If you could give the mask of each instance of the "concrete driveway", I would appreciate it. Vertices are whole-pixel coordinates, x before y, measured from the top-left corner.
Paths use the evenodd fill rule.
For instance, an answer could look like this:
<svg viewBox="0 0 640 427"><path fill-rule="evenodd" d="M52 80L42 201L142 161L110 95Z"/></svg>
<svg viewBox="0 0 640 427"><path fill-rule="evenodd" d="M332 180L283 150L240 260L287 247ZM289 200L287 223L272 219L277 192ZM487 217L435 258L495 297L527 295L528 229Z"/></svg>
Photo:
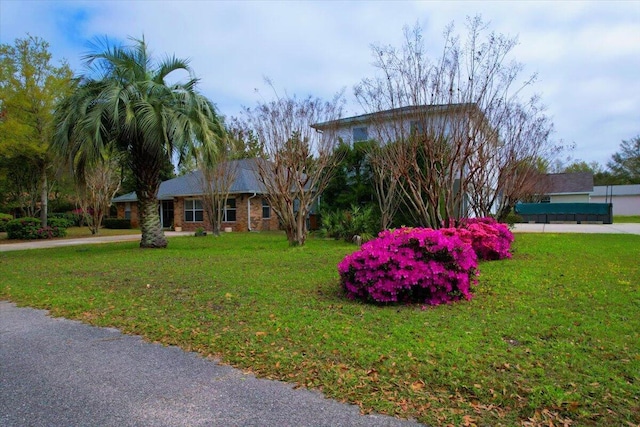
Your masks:
<svg viewBox="0 0 640 427"><path fill-rule="evenodd" d="M600 234L633 234L640 235L640 223L591 224L573 224L569 223L563 224L533 224L524 223L520 224L515 224L513 231L516 233L521 232L546 233L577 233Z"/></svg>
<svg viewBox="0 0 640 427"><path fill-rule="evenodd" d="M35 240L15 243L0 244L0 252L33 249L52 248L56 247L71 246L91 244L95 244L130 241L140 241L142 234L128 234L126 235L104 236L87 237L72 239ZM166 237L185 236L193 235L193 232L174 232L169 231L165 232Z"/></svg>
<svg viewBox="0 0 640 427"><path fill-rule="evenodd" d="M409 427L421 424L380 415L361 415L358 407L327 399L319 392L293 388L291 384L261 379L177 348L144 342L140 337L123 335L115 329L94 327L75 321L47 316L46 311L18 307L0 300L0 427L99 426L104 427L251 426L272 427L325 426L368 426Z"/></svg>

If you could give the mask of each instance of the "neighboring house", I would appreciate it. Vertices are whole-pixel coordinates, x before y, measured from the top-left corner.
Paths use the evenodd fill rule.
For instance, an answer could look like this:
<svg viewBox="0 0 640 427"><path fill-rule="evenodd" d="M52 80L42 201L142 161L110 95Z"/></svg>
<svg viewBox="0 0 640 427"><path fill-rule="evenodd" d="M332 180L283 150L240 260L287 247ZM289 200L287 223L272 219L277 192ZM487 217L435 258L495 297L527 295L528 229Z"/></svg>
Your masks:
<svg viewBox="0 0 640 427"><path fill-rule="evenodd" d="M566 173L548 174L544 175L540 193L544 195L542 199L543 203L590 203L590 194L594 189L593 173L587 172L578 172L576 173Z"/></svg>
<svg viewBox="0 0 640 427"><path fill-rule="evenodd" d="M235 179L230 187L229 196L224 211L224 217L221 229L229 228L235 231L256 231L277 230L279 226L278 218L271 208L266 198L264 187L260 181L258 173L257 159L244 159L232 161L235 166ZM162 225L166 228L173 227L187 231L193 231L200 227L210 230L210 223L203 205L203 180L201 170L190 173L161 183L158 193L159 206ZM130 219L133 227L139 227L136 193L130 193L112 199L117 209L117 217Z"/></svg>
<svg viewBox="0 0 640 427"><path fill-rule="evenodd" d="M640 184L634 185L619 185L595 186L590 194L591 203L613 203L613 215L640 215Z"/></svg>

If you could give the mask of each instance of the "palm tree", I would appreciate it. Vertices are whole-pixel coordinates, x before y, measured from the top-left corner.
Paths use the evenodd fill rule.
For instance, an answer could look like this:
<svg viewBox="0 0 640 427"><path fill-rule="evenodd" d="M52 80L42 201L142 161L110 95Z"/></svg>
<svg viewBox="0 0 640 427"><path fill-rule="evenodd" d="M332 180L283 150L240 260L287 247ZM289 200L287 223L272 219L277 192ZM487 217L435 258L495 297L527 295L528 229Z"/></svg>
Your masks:
<svg viewBox="0 0 640 427"><path fill-rule="evenodd" d="M105 41L96 46L103 49L85 56L87 73L77 78L75 91L58 106L55 119L56 127L52 148L66 158L72 166L76 177L84 175L84 170L100 159L108 146L113 145L116 151L122 152L135 179L135 188L138 200L140 224L142 235L140 247L147 248L167 247L167 241L162 230L158 209L157 194L160 182L159 173L164 162L176 155L181 160L201 149L205 152L215 150L225 139L224 125L213 104L196 90L197 81L187 61L169 57L159 62L153 61L144 39L132 39L131 46L117 46ZM166 81L168 75L181 70L190 76L187 82L170 84Z"/></svg>

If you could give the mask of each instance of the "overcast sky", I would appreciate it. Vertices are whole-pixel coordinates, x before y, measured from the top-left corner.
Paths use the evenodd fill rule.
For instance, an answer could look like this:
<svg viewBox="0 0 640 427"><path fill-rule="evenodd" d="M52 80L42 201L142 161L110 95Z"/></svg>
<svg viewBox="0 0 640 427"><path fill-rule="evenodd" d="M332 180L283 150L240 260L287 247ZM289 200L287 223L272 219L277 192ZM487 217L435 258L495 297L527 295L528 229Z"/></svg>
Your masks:
<svg viewBox="0 0 640 427"><path fill-rule="evenodd" d="M451 21L462 31L467 16L481 15L495 32L518 37L519 44L511 57L525 65L524 77L536 72L539 79L535 86L555 123L555 139L577 145L571 155L574 159L605 164L623 141L640 135L640 1L528 1L516 2L466 1L462 2L418 1L322 1L288 2L266 1L76 1L0 0L0 43L11 44L28 33L48 40L55 61L65 58L76 72L82 72L81 56L90 50L89 41L105 35L117 41L144 35L152 51L159 57L169 54L188 59L200 80L200 90L215 103L224 116L237 116L243 106L254 106L259 99L271 99L272 92L264 83L264 76L269 76L277 89L301 96L313 95L328 99L343 88L349 102L347 116L361 113L353 97L353 86L365 77L374 76L370 44L401 46L404 26L422 25L427 51L437 53L442 45L442 31Z"/></svg>

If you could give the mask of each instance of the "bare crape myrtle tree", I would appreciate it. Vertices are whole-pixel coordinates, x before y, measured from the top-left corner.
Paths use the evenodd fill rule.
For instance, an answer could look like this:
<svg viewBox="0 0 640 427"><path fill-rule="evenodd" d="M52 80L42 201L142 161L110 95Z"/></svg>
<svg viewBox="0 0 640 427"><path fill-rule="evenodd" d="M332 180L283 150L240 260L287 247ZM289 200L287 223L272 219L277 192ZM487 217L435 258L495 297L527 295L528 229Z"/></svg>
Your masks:
<svg viewBox="0 0 640 427"><path fill-rule="evenodd" d="M83 175L77 177L76 186L78 196L77 201L81 210L84 214L84 218L92 234L98 234L102 223L103 217L108 213L111 202L120 188L120 177L118 173L120 162L117 154L107 150L102 159L94 164L91 168L85 169Z"/></svg>
<svg viewBox="0 0 640 427"><path fill-rule="evenodd" d="M207 215L209 223L213 232L214 236L220 236L222 223L224 219L224 211L230 192L232 186L236 178L237 172L237 162L231 161L233 152L227 147L220 147L212 152L200 151L198 162L201 166L200 170L201 172L199 185L202 191L203 203L203 208Z"/></svg>
<svg viewBox="0 0 640 427"><path fill-rule="evenodd" d="M277 215L285 231L290 245L295 246L304 245L307 235L307 219L312 208L329 181L339 161L336 152L338 140L334 132L326 131L320 132L311 126L317 123L334 120L340 117L344 102L341 92L330 101L323 101L318 98L309 97L302 99L288 95L269 102L262 102L253 108L245 108L241 118L234 120L233 127L257 139L263 161L258 162L258 171L261 181L265 188L267 198L273 210Z"/></svg>
<svg viewBox="0 0 640 427"><path fill-rule="evenodd" d="M444 48L435 54L429 54L425 48L420 27L406 28L404 44L400 49L390 46L372 46L374 64L378 72L375 77L362 80L355 88L355 96L366 113L373 113L374 136L386 149L372 151L373 163L383 166L378 172L388 174L386 182L398 182L396 197L401 197L415 217L416 225L438 228L450 220L474 214L480 216L506 211L527 191L520 182L531 176L538 159L554 155L558 149L550 140L552 125L537 97L522 100L523 89L533 84L536 76L521 80L522 64L508 59L518 40L488 31L480 16L467 19L467 35L463 41L455 32L452 24L444 32Z"/></svg>

